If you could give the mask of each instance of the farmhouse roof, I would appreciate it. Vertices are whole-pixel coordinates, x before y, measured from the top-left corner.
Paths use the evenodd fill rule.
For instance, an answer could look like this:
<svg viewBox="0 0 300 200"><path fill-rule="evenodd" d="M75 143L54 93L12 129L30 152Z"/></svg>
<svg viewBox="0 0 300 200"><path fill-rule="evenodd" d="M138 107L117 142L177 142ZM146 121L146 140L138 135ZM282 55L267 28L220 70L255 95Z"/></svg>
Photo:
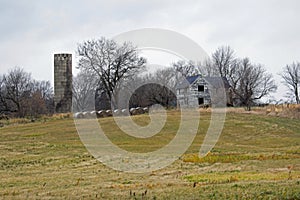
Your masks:
<svg viewBox="0 0 300 200"><path fill-rule="evenodd" d="M226 77L204 77L205 81L212 86L216 88L220 87L224 87L226 89L230 88L230 85Z"/></svg>
<svg viewBox="0 0 300 200"><path fill-rule="evenodd" d="M189 87L189 85L193 84L201 75L196 75L192 76L189 76L182 80L182 82L181 80L177 86L177 89L183 89Z"/></svg>
<svg viewBox="0 0 300 200"><path fill-rule="evenodd" d="M230 85L228 81L225 77L219 78L221 77L203 77L204 80L210 85L213 87L217 88L220 87L225 87L226 89L230 88ZM201 74L187 77L183 80L177 85L177 89L184 89L195 83L194 82L199 78L203 76L199 75Z"/></svg>

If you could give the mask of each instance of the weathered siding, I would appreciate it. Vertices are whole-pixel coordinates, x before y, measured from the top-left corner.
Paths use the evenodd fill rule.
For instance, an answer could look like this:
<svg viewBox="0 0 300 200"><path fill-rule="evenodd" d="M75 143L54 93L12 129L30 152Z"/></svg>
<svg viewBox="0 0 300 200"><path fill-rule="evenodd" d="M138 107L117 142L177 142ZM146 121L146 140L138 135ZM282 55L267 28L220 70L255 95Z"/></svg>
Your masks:
<svg viewBox="0 0 300 200"><path fill-rule="evenodd" d="M203 104L206 105L207 105L211 103L209 91L209 87L207 82L206 82L203 77L199 78L192 84L187 88L183 89L177 89L177 99L180 106L185 107L195 107L199 105L198 99L201 98L203 98ZM204 86L204 90L202 91L198 91L198 86L200 85Z"/></svg>
<svg viewBox="0 0 300 200"><path fill-rule="evenodd" d="M62 113L71 112L72 108L72 54L55 54L54 57L54 94L55 111L58 113Z"/></svg>

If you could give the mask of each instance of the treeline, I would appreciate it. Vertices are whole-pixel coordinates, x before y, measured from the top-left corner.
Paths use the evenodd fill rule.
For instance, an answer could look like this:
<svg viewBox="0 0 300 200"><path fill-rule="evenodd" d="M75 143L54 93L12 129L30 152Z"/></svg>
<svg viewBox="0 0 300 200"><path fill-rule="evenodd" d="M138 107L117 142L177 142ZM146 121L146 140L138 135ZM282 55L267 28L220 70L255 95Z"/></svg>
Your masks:
<svg viewBox="0 0 300 200"><path fill-rule="evenodd" d="M119 45L114 41L106 38L102 38L97 40L89 40L78 45L79 66L80 72L74 80L74 87L75 106L78 111L88 110L95 105L90 105L91 98L96 92L96 104L96 108L100 109L123 108L128 105L120 104L120 99L124 99L125 95L132 94L129 100L129 107L144 106L155 104L160 104L167 107L176 107L176 87L182 77L186 77L198 74L210 77L216 76L226 78L231 87L233 106L243 106L250 111L251 106L258 104L263 97L268 97L271 93L276 92L277 86L273 77L262 64L252 62L249 58L240 58L236 57L235 52L228 46L224 46L220 47L213 53L209 59L202 63L191 61L180 61L173 63L167 68L160 69L155 72L149 73L145 73L147 60L139 56L137 48L130 43L126 43ZM289 101L299 103L299 95L298 91L300 81L299 76L300 71L299 62L285 67L281 75L283 82L290 88L289 97ZM97 88L91 87L90 83L97 84ZM135 87L138 85L142 86L139 88Z"/></svg>
<svg viewBox="0 0 300 200"><path fill-rule="evenodd" d="M95 40L89 40L79 44L77 50L77 55L79 59L78 67L80 71L73 79L73 107L74 111L83 111L120 108L136 107L140 106L143 107L155 104L160 104L166 107L176 107L176 87L182 78L199 74L210 77L216 76L225 77L231 86L232 96L234 106L243 106L250 110L252 106L258 104L260 99L267 96L276 91L277 87L273 77L262 64L254 63L248 58L240 58L236 57L234 50L227 46L222 46L213 52L209 59L201 63L193 61L179 61L156 71L146 73L146 68L147 60L139 55L138 49L129 42L119 45L114 40L103 38ZM52 87L49 81L38 81L33 79L30 73L26 72L21 68L17 67L0 76L0 114L10 115L16 117L36 117L40 115L54 113L54 96ZM300 103L299 97L300 77L300 62L294 62L294 63L284 66L280 75L282 79L282 83L286 85L289 90L286 94L288 98L288 103Z"/></svg>
<svg viewBox="0 0 300 200"><path fill-rule="evenodd" d="M14 117L37 117L44 114L52 114L54 111L53 90L49 81L37 81L32 78L30 73L25 72L21 67L15 67L7 73L0 76L0 115L8 115Z"/></svg>
<svg viewBox="0 0 300 200"><path fill-rule="evenodd" d="M268 72L262 64L253 63L249 58L239 58L235 56L235 52L228 46L224 46L218 48L211 56L210 60L202 65L200 71L204 74L211 76L218 75L216 76L226 77L233 91L234 104L240 106L246 106L249 110L251 105L257 104L260 99L269 95L277 90L277 86L273 78L272 74ZM285 85L288 89L285 95L287 99L284 103L293 103L300 104L299 98L300 78L300 62L294 62L283 67L282 71L278 74L281 78L281 83Z"/></svg>

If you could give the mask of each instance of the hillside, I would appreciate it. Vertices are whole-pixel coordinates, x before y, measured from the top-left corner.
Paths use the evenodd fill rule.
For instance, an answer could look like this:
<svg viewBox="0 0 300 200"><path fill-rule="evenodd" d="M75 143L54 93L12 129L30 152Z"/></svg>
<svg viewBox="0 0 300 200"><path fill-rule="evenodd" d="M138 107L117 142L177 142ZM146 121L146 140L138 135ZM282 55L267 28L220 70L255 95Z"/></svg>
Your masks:
<svg viewBox="0 0 300 200"><path fill-rule="evenodd" d="M37 199L45 198L62 199L68 198L73 199L89 198L96 199L201 199L205 198L214 199L300 199L300 119L294 119L243 113L228 113L226 117L226 123L218 143L209 155L200 160L197 156L202 140L209 124L210 114L202 112L199 130L193 144L181 158L170 166L163 169L146 174L132 174L115 171L103 165L89 154L81 142L75 128L73 119L69 118L59 119L47 119L32 123L8 125L0 128L0 199L22 199L26 198ZM162 132L149 139L136 139L121 132L116 126L112 117L99 119L99 122L109 138L116 144L127 150L135 152L143 152L152 151L165 145L173 138L180 118L179 113L175 111L169 111L167 122ZM133 117L137 124L145 125L149 122L149 118L146 114Z"/></svg>

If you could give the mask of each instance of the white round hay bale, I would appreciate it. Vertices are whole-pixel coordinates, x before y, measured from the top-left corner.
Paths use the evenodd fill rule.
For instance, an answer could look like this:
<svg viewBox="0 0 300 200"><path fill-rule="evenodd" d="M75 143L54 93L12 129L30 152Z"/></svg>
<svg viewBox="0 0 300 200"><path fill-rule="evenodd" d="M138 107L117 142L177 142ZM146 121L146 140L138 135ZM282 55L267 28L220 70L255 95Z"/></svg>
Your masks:
<svg viewBox="0 0 300 200"><path fill-rule="evenodd" d="M115 109L113 112L114 115L119 115L120 114L120 110L119 109Z"/></svg>
<svg viewBox="0 0 300 200"><path fill-rule="evenodd" d="M93 117L91 113L91 112L86 111L88 112L83 112L83 114L84 118L89 119L87 118L92 118Z"/></svg>
<svg viewBox="0 0 300 200"><path fill-rule="evenodd" d="M83 113L83 118L88 118L89 114L88 112L83 112L82 115Z"/></svg>
<svg viewBox="0 0 300 200"><path fill-rule="evenodd" d="M91 111L90 113L91 117L96 118L96 111Z"/></svg>
<svg viewBox="0 0 300 200"><path fill-rule="evenodd" d="M134 108L130 109L130 114L133 115L138 115L139 113L138 109Z"/></svg>
<svg viewBox="0 0 300 200"><path fill-rule="evenodd" d="M138 114L144 114L144 110L140 107L137 107L136 109Z"/></svg>
<svg viewBox="0 0 300 200"><path fill-rule="evenodd" d="M97 112L97 116L100 117L105 117L106 115L106 113L102 110L101 110Z"/></svg>
<svg viewBox="0 0 300 200"><path fill-rule="evenodd" d="M120 109L120 114L121 116L125 116L129 115L128 109L122 109L121 111Z"/></svg>
<svg viewBox="0 0 300 200"><path fill-rule="evenodd" d="M75 118L79 119L84 117L83 113L82 112L78 112L74 114L74 118Z"/></svg>
<svg viewBox="0 0 300 200"><path fill-rule="evenodd" d="M143 109L144 113L148 113L149 111L148 107L144 107Z"/></svg>
<svg viewBox="0 0 300 200"><path fill-rule="evenodd" d="M112 116L112 111L110 110L106 110L106 115L108 116Z"/></svg>

